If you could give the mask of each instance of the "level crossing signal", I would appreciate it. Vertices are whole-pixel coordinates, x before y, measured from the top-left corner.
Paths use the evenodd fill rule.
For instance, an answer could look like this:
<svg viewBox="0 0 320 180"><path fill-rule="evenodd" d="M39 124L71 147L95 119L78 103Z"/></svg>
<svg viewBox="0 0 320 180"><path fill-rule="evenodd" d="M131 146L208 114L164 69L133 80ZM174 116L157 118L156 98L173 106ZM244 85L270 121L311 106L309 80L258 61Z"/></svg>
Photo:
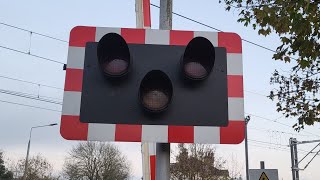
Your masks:
<svg viewBox="0 0 320 180"><path fill-rule="evenodd" d="M70 37L61 122L61 134L65 139L76 140L118 141L137 142L194 143L233 144L241 143L244 137L243 82L241 37L234 33L187 31L93 27L77 26L71 30Z"/></svg>

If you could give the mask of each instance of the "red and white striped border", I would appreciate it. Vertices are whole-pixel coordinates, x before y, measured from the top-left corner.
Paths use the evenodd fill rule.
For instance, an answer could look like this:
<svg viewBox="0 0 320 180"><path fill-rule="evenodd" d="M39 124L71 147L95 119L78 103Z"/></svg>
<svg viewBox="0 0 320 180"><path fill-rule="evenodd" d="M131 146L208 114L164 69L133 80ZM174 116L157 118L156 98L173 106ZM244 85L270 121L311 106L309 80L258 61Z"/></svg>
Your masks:
<svg viewBox="0 0 320 180"><path fill-rule="evenodd" d="M70 35L68 57L66 73L64 95L60 130L61 134L65 139L72 140L116 141L139 142L181 143L199 143L222 144L237 144L242 142L244 138L244 129L245 125L244 118L243 86L242 55L242 44L241 39L236 33L186 31L143 29L115 28L91 27L77 26L71 30ZM227 58L229 121L228 127L194 126L144 125L112 124L82 123L79 121L81 97L85 47L87 42L97 42L106 34L111 32L120 34L125 39L128 44L151 44L174 45L187 45L192 38L199 36L204 37L211 41L215 47L225 47L227 51Z"/></svg>

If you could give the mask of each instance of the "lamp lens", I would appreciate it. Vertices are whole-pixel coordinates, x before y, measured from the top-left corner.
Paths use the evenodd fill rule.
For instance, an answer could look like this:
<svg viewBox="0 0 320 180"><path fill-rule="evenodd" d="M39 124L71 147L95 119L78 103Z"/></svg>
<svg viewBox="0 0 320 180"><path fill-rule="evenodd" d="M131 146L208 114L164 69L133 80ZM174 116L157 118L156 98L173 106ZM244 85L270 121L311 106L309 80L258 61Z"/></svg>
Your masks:
<svg viewBox="0 0 320 180"><path fill-rule="evenodd" d="M169 102L169 98L163 91L155 89L156 90L152 90L148 91L144 94L143 95L143 99L142 99L144 106L148 109L153 110L151 111L156 111L161 110L166 107Z"/></svg>
<svg viewBox="0 0 320 180"><path fill-rule="evenodd" d="M113 60L105 62L104 64L103 62L103 69L105 73L113 75L120 75L126 72L128 67L128 62L124 60L120 59L113 59Z"/></svg>
<svg viewBox="0 0 320 180"><path fill-rule="evenodd" d="M194 78L196 79L206 77L208 74L207 70L205 69L203 65L198 62L189 62L184 65L184 70L187 76L192 77L190 78Z"/></svg>

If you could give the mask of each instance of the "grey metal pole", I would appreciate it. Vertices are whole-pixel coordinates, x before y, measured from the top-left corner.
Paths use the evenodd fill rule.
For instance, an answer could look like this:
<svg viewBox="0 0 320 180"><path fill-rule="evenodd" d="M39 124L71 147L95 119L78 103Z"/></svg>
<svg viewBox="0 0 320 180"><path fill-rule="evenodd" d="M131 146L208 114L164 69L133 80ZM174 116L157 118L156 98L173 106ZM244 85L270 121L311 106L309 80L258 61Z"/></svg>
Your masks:
<svg viewBox="0 0 320 180"><path fill-rule="evenodd" d="M250 120L250 116L247 116L245 119L245 151L246 167L246 179L249 180L249 168L248 153L248 139L247 134L248 136L247 131L247 126Z"/></svg>
<svg viewBox="0 0 320 180"><path fill-rule="evenodd" d="M291 162L292 176L292 180L296 180L295 175L295 171L294 156L293 142L293 138L290 138L289 142L291 155Z"/></svg>
<svg viewBox="0 0 320 180"><path fill-rule="evenodd" d="M170 143L157 143L156 146L156 180L169 180L170 178Z"/></svg>
<svg viewBox="0 0 320 180"><path fill-rule="evenodd" d="M293 151L294 149L294 155L295 159L294 157L295 169L295 176L296 180L297 180L301 179L299 177L299 172L298 157L297 142L297 141L294 137Z"/></svg>
<svg viewBox="0 0 320 180"><path fill-rule="evenodd" d="M170 30L172 29L172 0L160 0L160 14L159 25L159 29Z"/></svg>
<svg viewBox="0 0 320 180"><path fill-rule="evenodd" d="M170 178L170 144L168 143L157 143L156 148L156 180L169 180ZM159 25L159 29L167 30L171 30L172 28L172 0L160 0L160 12Z"/></svg>
<svg viewBox="0 0 320 180"><path fill-rule="evenodd" d="M291 159L292 179L295 180L299 180L298 161L298 157L297 153L298 155L297 148L297 140L294 138L290 138L289 142L291 154Z"/></svg>

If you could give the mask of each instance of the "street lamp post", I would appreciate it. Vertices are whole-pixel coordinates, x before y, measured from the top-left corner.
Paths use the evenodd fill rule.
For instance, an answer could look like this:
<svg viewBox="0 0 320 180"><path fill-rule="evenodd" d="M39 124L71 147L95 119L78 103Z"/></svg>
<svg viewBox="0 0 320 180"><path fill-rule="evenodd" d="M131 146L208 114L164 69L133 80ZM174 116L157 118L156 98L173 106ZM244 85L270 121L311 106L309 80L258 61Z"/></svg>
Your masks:
<svg viewBox="0 0 320 180"><path fill-rule="evenodd" d="M29 135L29 139L28 143L27 152L25 163L25 167L23 176L23 180L26 180L27 176L28 162L29 154L30 146L31 138L32 130L36 128L46 127L50 126L54 126L58 124L56 123L52 124L48 124L48 125L37 126L31 127Z"/></svg>

